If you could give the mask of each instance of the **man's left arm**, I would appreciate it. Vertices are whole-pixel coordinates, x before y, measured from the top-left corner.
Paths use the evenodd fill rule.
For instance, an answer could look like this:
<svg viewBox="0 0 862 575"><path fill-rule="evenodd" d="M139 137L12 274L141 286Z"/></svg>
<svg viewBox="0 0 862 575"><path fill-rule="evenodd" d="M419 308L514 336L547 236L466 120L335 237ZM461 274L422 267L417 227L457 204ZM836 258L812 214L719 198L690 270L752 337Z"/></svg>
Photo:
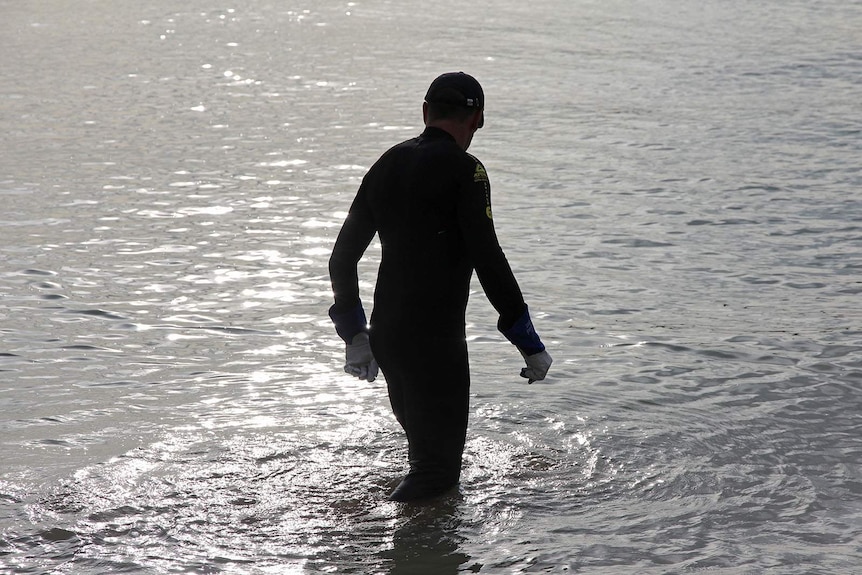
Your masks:
<svg viewBox="0 0 862 575"><path fill-rule="evenodd" d="M358 275L358 263L376 233L376 227L362 187L360 187L336 241L329 262L329 270L335 302L329 309L329 315L335 325L336 331L346 344L346 356L345 371L361 379L372 381L377 377L378 369L371 352L367 330L367 321L360 297Z"/></svg>

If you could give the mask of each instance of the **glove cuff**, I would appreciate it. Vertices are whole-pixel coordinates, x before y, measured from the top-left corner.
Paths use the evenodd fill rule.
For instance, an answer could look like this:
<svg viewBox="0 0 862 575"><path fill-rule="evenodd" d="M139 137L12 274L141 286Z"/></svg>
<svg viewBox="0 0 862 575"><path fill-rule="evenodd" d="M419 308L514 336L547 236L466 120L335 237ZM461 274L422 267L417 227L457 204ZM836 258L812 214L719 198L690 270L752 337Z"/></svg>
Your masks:
<svg viewBox="0 0 862 575"><path fill-rule="evenodd" d="M535 330L529 314L529 310L525 307L524 313L521 316L511 327L505 330L500 330L504 337L518 348L521 352L527 356L542 352L546 349Z"/></svg>
<svg viewBox="0 0 862 575"><path fill-rule="evenodd" d="M361 302L353 308L345 312L335 312L335 305L331 306L329 310L329 316L335 325L336 333L348 344L352 344L353 338L359 333L367 331L367 319L363 308Z"/></svg>

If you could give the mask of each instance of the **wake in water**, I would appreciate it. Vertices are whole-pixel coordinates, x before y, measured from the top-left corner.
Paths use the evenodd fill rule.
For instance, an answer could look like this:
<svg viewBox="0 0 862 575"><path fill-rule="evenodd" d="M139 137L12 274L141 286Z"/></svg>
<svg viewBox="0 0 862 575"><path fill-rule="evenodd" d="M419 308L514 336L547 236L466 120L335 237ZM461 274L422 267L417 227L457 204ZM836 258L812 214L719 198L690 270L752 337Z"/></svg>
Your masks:
<svg viewBox="0 0 862 575"><path fill-rule="evenodd" d="M233 427L173 432L164 440L78 472L49 494L28 493L14 503L27 505L33 532L7 532L2 546L15 560L16 574L49 565L74 571L153 572L189 571L213 573L322 572L371 573L445 573L524 563L523 553L514 548L502 556L475 557L475 550L522 544L510 540L509 529L531 515L556 513L581 499L607 490L618 471L595 451L586 432L519 405L510 410L491 405L479 405L477 428L465 452L465 470L460 492L424 506L391 503L385 499L403 472L403 438L380 402L366 401L349 410L320 409L319 404L293 411L290 418L296 422L312 416L324 425L294 424L292 433L280 428L245 429ZM532 434L509 431L514 422L553 430L553 445L540 445ZM582 480L573 485L573 474Z"/></svg>

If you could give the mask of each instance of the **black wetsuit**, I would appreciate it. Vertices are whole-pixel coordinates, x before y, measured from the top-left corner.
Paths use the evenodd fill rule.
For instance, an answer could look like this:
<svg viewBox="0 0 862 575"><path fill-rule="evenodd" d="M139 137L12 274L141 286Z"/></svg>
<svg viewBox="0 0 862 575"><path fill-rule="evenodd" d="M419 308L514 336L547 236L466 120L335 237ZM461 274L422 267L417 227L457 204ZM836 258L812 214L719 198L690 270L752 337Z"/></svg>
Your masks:
<svg viewBox="0 0 862 575"><path fill-rule="evenodd" d="M501 314L497 325L502 331L514 324L526 309L522 294L497 239L491 215L490 188L486 171L478 160L461 149L447 132L433 127L387 151L366 174L336 242L329 265L335 299L332 311L336 315L361 306L356 265L376 232L383 248L370 325L371 347L387 382L392 408L408 437L410 472L398 490L406 490L405 499L440 493L458 483L467 427L469 396L469 373L465 335L465 314L471 277L474 269L492 305Z"/></svg>

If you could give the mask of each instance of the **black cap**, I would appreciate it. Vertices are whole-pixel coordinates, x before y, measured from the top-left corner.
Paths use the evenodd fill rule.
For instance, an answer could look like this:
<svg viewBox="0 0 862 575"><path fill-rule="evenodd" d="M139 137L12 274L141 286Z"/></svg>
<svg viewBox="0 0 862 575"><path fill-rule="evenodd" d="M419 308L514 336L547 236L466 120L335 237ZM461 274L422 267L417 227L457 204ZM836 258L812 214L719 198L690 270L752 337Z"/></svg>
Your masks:
<svg viewBox="0 0 862 575"><path fill-rule="evenodd" d="M471 108L481 109L484 105L484 95L481 86L475 78L463 72L450 72L438 76L431 84L425 96L425 102L447 104Z"/></svg>

